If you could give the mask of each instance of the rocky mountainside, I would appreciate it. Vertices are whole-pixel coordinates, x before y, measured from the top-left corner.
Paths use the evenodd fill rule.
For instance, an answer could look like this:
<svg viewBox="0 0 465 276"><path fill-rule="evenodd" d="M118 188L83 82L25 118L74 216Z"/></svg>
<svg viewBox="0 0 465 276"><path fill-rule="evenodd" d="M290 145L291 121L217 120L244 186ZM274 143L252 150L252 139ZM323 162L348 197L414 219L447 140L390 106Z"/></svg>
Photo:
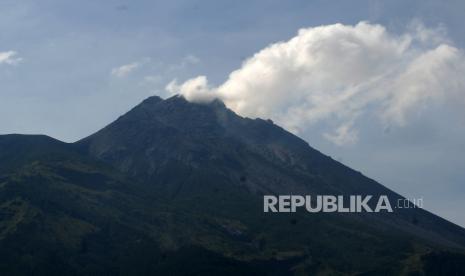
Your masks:
<svg viewBox="0 0 465 276"><path fill-rule="evenodd" d="M220 189L221 185L211 181L213 174L221 180L246 189L253 194L292 194L379 195L386 194L393 198L392 202L401 197L383 186L310 147L306 142L268 121L260 119L254 120L240 117L228 109L219 101L204 105L188 103L184 98L176 96L166 100L155 97L149 98L129 112L102 130L77 143L88 153L96 158L112 165L124 172L141 179L156 187L156 194L163 188L163 192L172 197L190 197L197 193L204 194L205 191L186 184L186 179L207 176L204 185L211 183L213 189ZM413 233L431 235L431 239L442 242L444 231L450 231L446 235L451 238L450 242L463 246L465 242L462 229L451 224L422 210L398 210L392 215L384 216L382 222L392 223ZM381 216L377 215L369 219L377 220Z"/></svg>
<svg viewBox="0 0 465 276"><path fill-rule="evenodd" d="M219 274L236 275L383 274L441 274L465 272L465 230L422 209L399 209L391 213L263 213L263 194L362 195L387 195L394 201L403 197L310 147L306 142L267 120L242 118L229 110L219 101L206 104L189 103L184 98L176 96L165 100L157 97L150 97L111 124L91 136L72 144L64 143L45 136L0 135L0 271L9 274L29 275L56 274L215 275Z"/></svg>

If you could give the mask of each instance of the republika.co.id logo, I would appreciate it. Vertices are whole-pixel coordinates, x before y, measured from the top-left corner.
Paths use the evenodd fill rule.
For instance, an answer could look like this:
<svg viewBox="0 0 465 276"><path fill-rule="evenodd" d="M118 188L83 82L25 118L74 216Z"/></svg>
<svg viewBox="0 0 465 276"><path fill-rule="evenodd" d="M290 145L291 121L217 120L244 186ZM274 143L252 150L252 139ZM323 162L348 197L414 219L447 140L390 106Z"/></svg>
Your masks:
<svg viewBox="0 0 465 276"><path fill-rule="evenodd" d="M308 195L304 196L300 195L281 195L277 196L273 195L264 195L264 212L274 212L284 213L295 212L299 209L304 209L309 213L327 212L356 213L367 212L392 212L396 209L417 208L423 208L423 198L413 199L401 198L397 198L393 205L388 195L382 195L375 197L371 195L352 195L348 196L338 195L322 195L312 196Z"/></svg>

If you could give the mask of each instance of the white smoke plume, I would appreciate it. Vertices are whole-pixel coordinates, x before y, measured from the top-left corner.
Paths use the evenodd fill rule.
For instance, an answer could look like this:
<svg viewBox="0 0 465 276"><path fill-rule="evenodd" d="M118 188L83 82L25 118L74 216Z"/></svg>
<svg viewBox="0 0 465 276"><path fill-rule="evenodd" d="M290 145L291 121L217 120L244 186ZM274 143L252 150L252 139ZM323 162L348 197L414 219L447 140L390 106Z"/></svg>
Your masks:
<svg viewBox="0 0 465 276"><path fill-rule="evenodd" d="M419 113L429 105L447 100L463 99L465 84L465 61L463 53L449 42L441 29L428 29L420 25L412 26L401 36L388 32L384 26L361 22L354 26L337 24L301 29L296 36L287 41L275 43L263 49L245 61L240 68L232 72L226 82L216 87L209 86L206 76L200 76L179 84L174 79L166 88L169 92L182 94L187 100L197 102L206 102L216 98L223 100L227 106L242 116L252 117L271 118L284 127L296 133L319 122L331 121L335 129L329 129L322 136L338 145L357 143L357 120L362 116L377 116L382 129L394 125L403 126L408 123L409 116Z"/></svg>

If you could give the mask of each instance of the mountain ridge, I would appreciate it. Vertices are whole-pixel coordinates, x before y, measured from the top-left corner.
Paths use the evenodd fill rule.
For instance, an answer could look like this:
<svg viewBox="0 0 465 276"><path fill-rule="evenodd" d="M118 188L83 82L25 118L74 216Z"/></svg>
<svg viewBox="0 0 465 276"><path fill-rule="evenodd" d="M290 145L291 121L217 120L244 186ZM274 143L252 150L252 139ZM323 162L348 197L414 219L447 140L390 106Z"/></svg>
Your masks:
<svg viewBox="0 0 465 276"><path fill-rule="evenodd" d="M173 270L177 262L186 261L212 271L232 272L231 262L248 271L257 271L264 275L273 274L273 267L282 274L315 274L330 271L341 274L365 272L395 274L403 270L413 272L421 265L420 272L434 271L446 254L453 254L452 260L460 260L465 252L465 229L421 209L397 210L393 213L331 214L294 213L290 214L263 214L262 194L387 194L391 199L404 198L387 188L312 148L308 143L268 120L241 118L218 101L207 104L190 103L180 96L165 99L150 97L99 131L75 143L66 143L42 136L0 136L0 161L0 186L0 199L4 202L0 207L0 243L5 249L0 254L9 261L8 252L32 252L39 246L46 245L63 254L61 258L46 250L31 256L33 263L18 253L23 265L48 271L51 262L59 262L63 269L82 274L106 271L131 271L136 268L149 273L160 269ZM0 262L0 267L21 274L22 268ZM79 259L93 261L97 266L83 266ZM111 248L111 256L103 256L100 248ZM23 250L17 246L19 241L29 244ZM40 230L37 235L26 235L36 228ZM218 263L204 262L207 255ZM460 269L454 261L450 269ZM188 271L178 271L178 275L187 275ZM124 251L133 252L133 259Z"/></svg>

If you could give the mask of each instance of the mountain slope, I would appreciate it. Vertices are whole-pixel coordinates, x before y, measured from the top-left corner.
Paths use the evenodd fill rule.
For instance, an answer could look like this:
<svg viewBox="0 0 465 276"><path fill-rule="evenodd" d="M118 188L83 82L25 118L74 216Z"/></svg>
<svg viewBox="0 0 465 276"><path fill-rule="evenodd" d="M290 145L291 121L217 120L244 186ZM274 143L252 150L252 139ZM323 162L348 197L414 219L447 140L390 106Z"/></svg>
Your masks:
<svg viewBox="0 0 465 276"><path fill-rule="evenodd" d="M143 185L136 180L129 178L112 168L92 158L78 153L74 147L45 136L10 136L0 136L1 145L0 152L5 156L15 152L15 169L10 166L4 167L0 176L0 269L1 275L93 275L110 274L139 275L156 273L163 275L176 270L181 274L196 267L200 271L216 271L220 273L255 275L262 272L264 264L251 264L229 259L189 242L178 246L176 240L187 240L190 233L204 231L204 226L197 222L195 215L179 208L173 208L156 195L146 196ZM191 268L186 271L178 267L177 259L190 262ZM172 239L171 234L172 229L184 230Z"/></svg>
<svg viewBox="0 0 465 276"><path fill-rule="evenodd" d="M123 171L148 182L155 187L157 192L162 191L173 197L190 197L196 193L205 193L202 189L185 184L186 177L198 177L207 176L204 184L211 182L212 177L220 178L225 182L244 188L255 194L283 194L388 195L395 202L402 197L363 175L333 160L310 147L306 142L268 121L259 119L253 120L240 117L229 110L220 102L216 101L210 104L194 104L187 102L184 98L176 96L166 100L155 97L149 98L116 121L95 134L78 142L79 146L95 157L111 164ZM397 210L394 214L363 215L369 224L375 223L381 227L394 227L445 245L461 247L465 246L465 233L463 229L420 209ZM211 189L217 189L221 184L212 184Z"/></svg>
<svg viewBox="0 0 465 276"><path fill-rule="evenodd" d="M393 213L359 214L322 213L310 214L305 212L276 214L263 212L263 194L385 194L394 200L401 197L372 180L311 148L306 142L268 121L239 117L218 101L203 105L190 103L178 96L165 100L152 96L100 131L74 144L67 144L45 136L0 135L0 273L15 275L111 274L136 275L229 275L388 274L404 274L415 273L433 275L464 272L465 230L421 209L397 210Z"/></svg>

